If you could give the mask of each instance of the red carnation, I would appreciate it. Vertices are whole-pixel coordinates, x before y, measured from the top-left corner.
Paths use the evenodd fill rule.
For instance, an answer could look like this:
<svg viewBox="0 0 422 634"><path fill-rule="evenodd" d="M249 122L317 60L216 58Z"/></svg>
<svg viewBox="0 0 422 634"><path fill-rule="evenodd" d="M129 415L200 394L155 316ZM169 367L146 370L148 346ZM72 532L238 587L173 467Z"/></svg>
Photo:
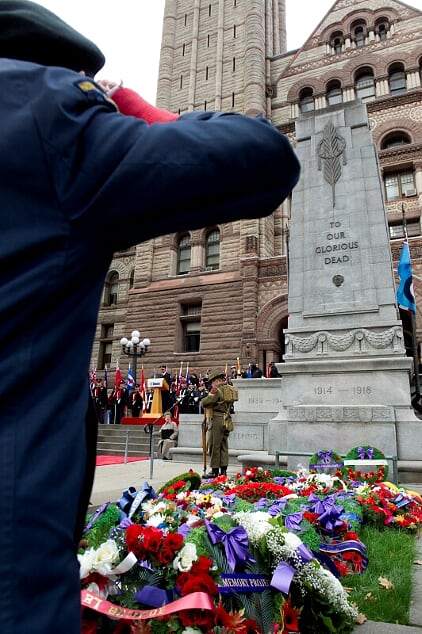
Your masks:
<svg viewBox="0 0 422 634"><path fill-rule="evenodd" d="M213 613L210 611L195 609L190 610L181 610L178 614L180 621L184 627L193 627L202 628L206 631L211 631L210 628L214 625L213 620Z"/></svg>
<svg viewBox="0 0 422 634"><path fill-rule="evenodd" d="M174 557L174 551L169 549L170 548L161 548L157 554L157 558L160 564L167 565L173 561Z"/></svg>
<svg viewBox="0 0 422 634"><path fill-rule="evenodd" d="M160 550L163 534L163 533L160 529L153 527L149 527L145 530L144 537L144 546L146 551L151 553L156 553Z"/></svg>
<svg viewBox="0 0 422 634"><path fill-rule="evenodd" d="M216 584L210 576L206 574L201 574L189 575L189 580L188 578L180 590L183 597L194 592L205 592L211 596L216 596L219 592Z"/></svg>
<svg viewBox="0 0 422 634"><path fill-rule="evenodd" d="M164 539L163 547L173 551L173 553L179 551L183 544L184 539L182 535L177 533L169 533Z"/></svg>
<svg viewBox="0 0 422 634"><path fill-rule="evenodd" d="M191 572L192 570L192 574L208 573L212 565L212 560L203 556L200 556L197 561L193 562Z"/></svg>
<svg viewBox="0 0 422 634"><path fill-rule="evenodd" d="M135 524L131 524L126 530L126 542L127 548L129 552L133 552L138 559L143 559L145 555L145 550L144 546L143 537L144 530L142 526Z"/></svg>

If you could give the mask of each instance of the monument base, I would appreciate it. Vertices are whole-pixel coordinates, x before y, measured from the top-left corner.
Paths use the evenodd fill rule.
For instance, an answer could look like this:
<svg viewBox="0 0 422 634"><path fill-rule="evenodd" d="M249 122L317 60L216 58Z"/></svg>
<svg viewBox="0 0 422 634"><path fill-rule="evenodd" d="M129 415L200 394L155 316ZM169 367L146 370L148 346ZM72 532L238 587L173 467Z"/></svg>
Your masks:
<svg viewBox="0 0 422 634"><path fill-rule="evenodd" d="M409 379L413 361L406 357L377 358L338 360L323 360L280 364L283 375L281 383L281 396L282 406L278 415L269 422L268 445L270 452L314 452L323 448L331 449L341 454L347 454L352 448L362 445L372 445L388 455L395 455L404 460L420 460L422 453L422 442L419 431L421 422L415 415L410 403L410 388ZM295 469L299 462L307 464L309 459L296 456L289 459L289 468Z"/></svg>

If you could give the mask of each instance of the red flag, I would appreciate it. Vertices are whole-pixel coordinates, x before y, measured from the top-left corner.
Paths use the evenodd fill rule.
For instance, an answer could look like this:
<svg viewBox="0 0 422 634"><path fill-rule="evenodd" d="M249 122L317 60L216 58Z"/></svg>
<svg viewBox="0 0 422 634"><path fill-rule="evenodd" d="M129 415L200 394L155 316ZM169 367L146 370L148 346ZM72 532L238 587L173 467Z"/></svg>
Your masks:
<svg viewBox="0 0 422 634"><path fill-rule="evenodd" d="M117 361L116 364L116 368L115 383L115 387L118 388L119 388L121 381L121 372L119 366L119 361Z"/></svg>

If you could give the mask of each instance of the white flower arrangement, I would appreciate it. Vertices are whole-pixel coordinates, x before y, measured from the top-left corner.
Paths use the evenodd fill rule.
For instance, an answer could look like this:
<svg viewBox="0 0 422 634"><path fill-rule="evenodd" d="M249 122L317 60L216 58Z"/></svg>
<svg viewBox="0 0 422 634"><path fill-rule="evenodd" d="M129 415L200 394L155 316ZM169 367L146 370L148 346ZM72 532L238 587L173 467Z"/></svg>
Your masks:
<svg viewBox="0 0 422 634"><path fill-rule="evenodd" d="M339 612L354 620L358 617L358 612L354 606L349 603L346 591L338 579L329 571L321 566L317 565L313 561L303 565L297 573L295 579L299 584L303 597L309 591L309 587L316 591L322 596L324 596L332 607Z"/></svg>
<svg viewBox="0 0 422 634"><path fill-rule="evenodd" d="M118 547L116 543L113 539L108 539L96 549L90 548L86 550L83 554L78 554L78 560L80 564L80 578L83 579L91 572L97 572L104 576L109 576L114 565L119 561L120 557Z"/></svg>
<svg viewBox="0 0 422 634"><path fill-rule="evenodd" d="M264 535L273 528L269 521L272 517L268 513L261 511L251 513L249 512L242 512L236 513L233 517L235 522L241 526L246 530L250 543L256 546Z"/></svg>
<svg viewBox="0 0 422 634"><path fill-rule="evenodd" d="M173 568L178 570L182 572L188 572L192 567L193 562L197 560L198 558L196 547L194 543L187 542L179 552L175 558L173 562Z"/></svg>

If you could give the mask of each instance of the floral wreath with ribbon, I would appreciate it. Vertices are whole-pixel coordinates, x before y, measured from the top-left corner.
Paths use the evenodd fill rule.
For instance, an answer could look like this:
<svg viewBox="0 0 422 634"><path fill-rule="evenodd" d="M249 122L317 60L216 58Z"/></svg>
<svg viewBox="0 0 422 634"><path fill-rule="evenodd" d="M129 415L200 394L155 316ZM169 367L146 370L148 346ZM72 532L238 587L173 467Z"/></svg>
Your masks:
<svg viewBox="0 0 422 634"><path fill-rule="evenodd" d="M343 473L344 477L352 481L371 484L381 482L387 479L389 468L387 463L378 465L375 471L364 472L356 468L356 465L349 465L345 464L343 468ZM356 447L349 451L349 452L344 459L345 463L349 460L385 460L385 454L380 450L372 446L365 445Z"/></svg>
<svg viewBox="0 0 422 634"><path fill-rule="evenodd" d="M321 449L310 457L309 464L309 472L312 473L324 472L329 469L331 475L335 477L341 477L343 472L343 460L341 456L332 450Z"/></svg>

